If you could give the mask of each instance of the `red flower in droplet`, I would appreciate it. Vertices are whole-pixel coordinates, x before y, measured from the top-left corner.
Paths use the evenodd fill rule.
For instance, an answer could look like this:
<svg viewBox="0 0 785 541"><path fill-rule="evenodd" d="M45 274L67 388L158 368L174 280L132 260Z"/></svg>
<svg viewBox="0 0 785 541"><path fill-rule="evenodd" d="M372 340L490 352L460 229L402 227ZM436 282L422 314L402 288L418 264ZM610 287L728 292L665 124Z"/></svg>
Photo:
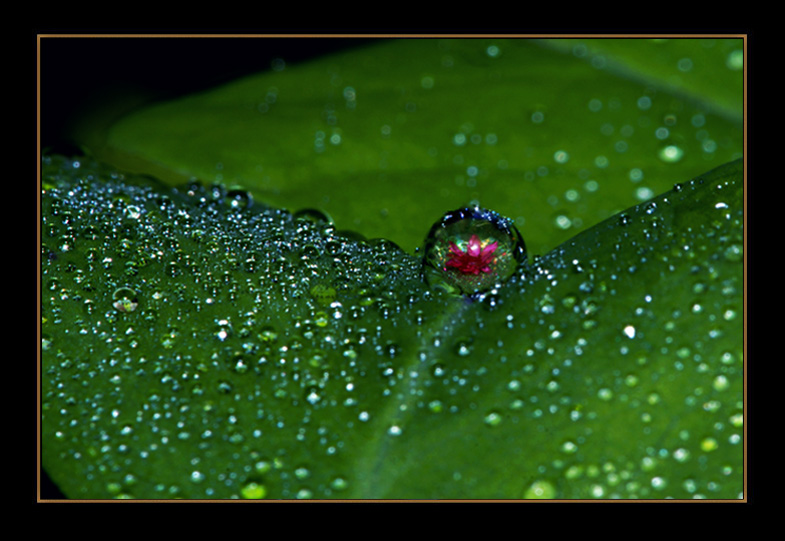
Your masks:
<svg viewBox="0 0 785 541"><path fill-rule="evenodd" d="M496 249L498 244L496 241L482 248L480 240L477 235L472 235L467 245L465 253L454 242L450 242L450 247L449 258L445 267L456 267L461 273L477 275L491 272L490 265L493 259L493 253Z"/></svg>

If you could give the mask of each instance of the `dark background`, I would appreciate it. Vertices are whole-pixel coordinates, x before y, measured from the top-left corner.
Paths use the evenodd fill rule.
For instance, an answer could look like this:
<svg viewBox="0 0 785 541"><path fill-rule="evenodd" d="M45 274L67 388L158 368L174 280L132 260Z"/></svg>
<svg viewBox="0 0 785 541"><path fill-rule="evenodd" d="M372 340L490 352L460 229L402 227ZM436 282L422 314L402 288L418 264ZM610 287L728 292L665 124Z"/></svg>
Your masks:
<svg viewBox="0 0 785 541"><path fill-rule="evenodd" d="M282 62L286 69L308 60L345 49L364 46L377 40L373 38L331 37L247 38L222 36L205 38L171 37L40 37L40 128L41 146L44 151L68 154L78 152L69 136L76 123L100 109L106 117L119 116L137 107L156 101L169 99L217 86L243 76L280 67Z"/></svg>
<svg viewBox="0 0 785 541"><path fill-rule="evenodd" d="M41 31L53 37L38 37L39 69L36 77L40 85L39 135L42 152L76 156L84 153L72 139L72 130L96 112L100 112L100 122L107 122L142 106L214 87L246 75L274 69L285 69L318 57L347 49L365 46L379 39L369 38L306 37L268 38L212 37L206 38L168 37L74 37ZM60 499L65 497L44 471L40 473L40 499Z"/></svg>

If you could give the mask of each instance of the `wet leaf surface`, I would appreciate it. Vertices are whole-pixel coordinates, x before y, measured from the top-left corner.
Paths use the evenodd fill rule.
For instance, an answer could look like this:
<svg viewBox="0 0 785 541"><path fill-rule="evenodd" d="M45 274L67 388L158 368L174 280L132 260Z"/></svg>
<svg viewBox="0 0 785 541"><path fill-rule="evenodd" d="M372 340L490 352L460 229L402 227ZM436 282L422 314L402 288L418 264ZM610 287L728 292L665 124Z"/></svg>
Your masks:
<svg viewBox="0 0 785 541"><path fill-rule="evenodd" d="M519 267L509 281L475 301L429 288L421 276L422 260L385 241L359 241L342 236L316 212L293 214L252 202L245 193L193 183L174 190L97 165L54 157L45 158L42 189L42 456L44 468L70 498L738 498L743 490L743 168L739 160L682 183L656 198L634 206Z"/></svg>

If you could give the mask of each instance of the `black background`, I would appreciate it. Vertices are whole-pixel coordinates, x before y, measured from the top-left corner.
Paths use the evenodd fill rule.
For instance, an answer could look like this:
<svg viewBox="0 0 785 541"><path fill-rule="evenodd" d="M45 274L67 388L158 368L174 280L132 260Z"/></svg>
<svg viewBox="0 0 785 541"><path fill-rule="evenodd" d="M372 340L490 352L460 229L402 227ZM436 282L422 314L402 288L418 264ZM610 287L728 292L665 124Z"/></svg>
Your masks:
<svg viewBox="0 0 785 541"><path fill-rule="evenodd" d="M40 37L40 133L42 150L69 154L77 151L70 139L70 131L78 121L95 109L113 107L118 115L125 113L131 108L159 100L165 100L217 86L242 76L271 69L274 62L284 61L286 69L308 60L349 48L365 46L380 38L338 37L153 37L45 37Z"/></svg>

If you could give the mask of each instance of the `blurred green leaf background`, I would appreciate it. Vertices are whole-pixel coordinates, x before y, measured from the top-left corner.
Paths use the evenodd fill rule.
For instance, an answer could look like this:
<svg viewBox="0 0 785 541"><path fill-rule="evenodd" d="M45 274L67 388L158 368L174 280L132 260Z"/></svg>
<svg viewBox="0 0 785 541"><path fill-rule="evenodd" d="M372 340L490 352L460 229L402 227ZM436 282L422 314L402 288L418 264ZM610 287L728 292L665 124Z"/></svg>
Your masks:
<svg viewBox="0 0 785 541"><path fill-rule="evenodd" d="M187 98L147 109L114 123L96 154L114 163L180 181L191 177L240 185L265 202L290 209L317 208L329 213L338 228L393 240L410 253L422 243L424 233L444 211L475 202L515 219L533 253L544 253L586 227L673 186L672 172L686 179L743 155L743 41L739 39L604 39L580 40L474 39L399 39L368 43L357 49L251 76Z"/></svg>

